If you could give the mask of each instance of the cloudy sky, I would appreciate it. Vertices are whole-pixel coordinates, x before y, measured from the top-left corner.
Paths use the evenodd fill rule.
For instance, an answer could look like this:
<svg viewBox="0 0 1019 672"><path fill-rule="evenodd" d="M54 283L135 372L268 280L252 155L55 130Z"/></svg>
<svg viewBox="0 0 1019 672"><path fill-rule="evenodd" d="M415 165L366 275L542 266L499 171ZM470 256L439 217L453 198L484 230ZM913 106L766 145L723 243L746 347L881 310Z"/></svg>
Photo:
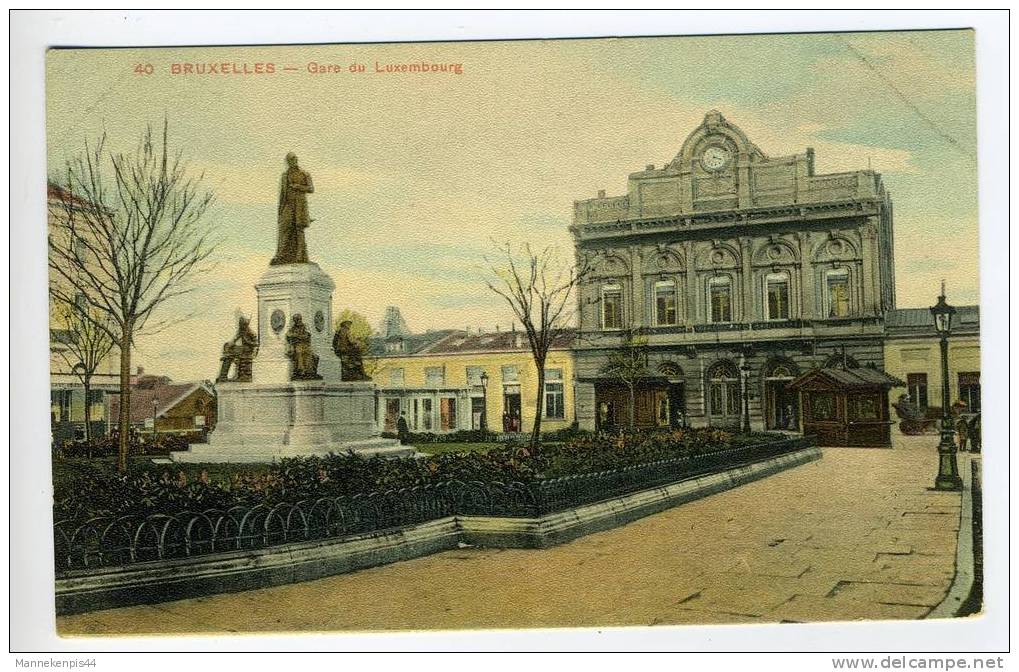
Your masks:
<svg viewBox="0 0 1019 672"><path fill-rule="evenodd" d="M140 340L135 362L178 379L214 378L221 344L233 333L237 311L254 314L254 285L274 252L277 190L285 153L294 150L316 183L308 202L315 221L307 233L311 257L336 280L335 308L352 308L378 323L387 304L399 306L412 329L509 325L510 313L482 284L484 256L496 240L554 245L569 255L568 227L574 199L625 193L627 173L670 161L709 109L718 109L767 154L780 156L815 147L818 173L871 168L882 173L894 200L897 298L899 306L929 306L946 276L952 303L978 303L975 92L972 32L933 32L247 48L50 51L47 62L47 146L50 174L58 174L67 158L81 152L85 140L105 130L112 144L130 148L146 124L170 120L172 138L217 197L208 221L222 239L213 267L189 296L165 307L166 315L195 315L169 330ZM253 70L256 63L274 63L275 74L174 75L173 64L225 63ZM375 73L376 66L423 61L462 64L462 73ZM311 74L309 63L339 66L341 73ZM364 64L364 73L349 73L351 63Z"/></svg>

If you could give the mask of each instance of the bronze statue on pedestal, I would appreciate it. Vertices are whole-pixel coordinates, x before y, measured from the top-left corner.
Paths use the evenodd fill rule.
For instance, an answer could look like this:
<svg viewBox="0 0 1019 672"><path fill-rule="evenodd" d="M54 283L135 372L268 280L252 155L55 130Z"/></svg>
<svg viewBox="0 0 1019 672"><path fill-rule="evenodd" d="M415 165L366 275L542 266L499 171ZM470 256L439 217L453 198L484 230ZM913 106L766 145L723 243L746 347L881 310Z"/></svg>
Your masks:
<svg viewBox="0 0 1019 672"><path fill-rule="evenodd" d="M221 359L221 368L216 382L252 382L252 364L258 345L258 338L251 329L248 318L241 316L238 320L238 329L234 338L224 344ZM232 365L236 365L235 376L232 380L228 377Z"/></svg>
<svg viewBox="0 0 1019 672"><path fill-rule="evenodd" d="M278 207L278 230L277 251L270 264L277 265L309 263L304 229L314 220L308 215L307 194L315 192L311 176L299 167L296 155L291 152L286 155L287 170L282 174Z"/></svg>
<svg viewBox="0 0 1019 672"><path fill-rule="evenodd" d="M351 320L345 320L340 325L334 336L332 346L335 354L341 359L341 380L346 381L365 381L370 379L365 372L363 362L363 354L359 345L352 340L350 336Z"/></svg>
<svg viewBox="0 0 1019 672"><path fill-rule="evenodd" d="M286 355L291 359L292 365L291 380L319 380L323 378L317 372L319 356L314 353L311 346L311 335L304 323L301 314L295 314L292 319L292 324L286 335L287 348Z"/></svg>

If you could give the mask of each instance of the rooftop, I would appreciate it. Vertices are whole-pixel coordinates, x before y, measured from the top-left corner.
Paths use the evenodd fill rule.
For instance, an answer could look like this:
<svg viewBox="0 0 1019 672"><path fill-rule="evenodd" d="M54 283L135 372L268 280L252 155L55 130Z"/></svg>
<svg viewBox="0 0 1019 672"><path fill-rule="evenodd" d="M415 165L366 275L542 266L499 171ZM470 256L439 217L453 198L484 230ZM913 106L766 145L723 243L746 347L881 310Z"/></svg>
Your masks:
<svg viewBox="0 0 1019 672"><path fill-rule="evenodd" d="M933 333L934 323L929 308L902 308L887 311L885 315L885 325L888 330L928 330ZM953 321L953 328L968 329L979 329L979 305L965 305L956 307L957 312Z"/></svg>

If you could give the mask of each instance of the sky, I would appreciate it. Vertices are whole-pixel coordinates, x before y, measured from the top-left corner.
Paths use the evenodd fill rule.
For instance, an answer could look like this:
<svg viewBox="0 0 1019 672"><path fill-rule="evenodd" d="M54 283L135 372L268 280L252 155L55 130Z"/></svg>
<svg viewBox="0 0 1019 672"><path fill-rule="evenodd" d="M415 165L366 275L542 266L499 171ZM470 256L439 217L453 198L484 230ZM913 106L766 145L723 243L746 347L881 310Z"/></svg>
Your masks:
<svg viewBox="0 0 1019 672"><path fill-rule="evenodd" d="M275 250L278 182L287 152L294 151L315 182L308 204L314 221L307 232L310 257L335 279L334 310L355 309L377 325L387 305L398 305L412 330L509 326L512 312L484 286L485 260L499 242L551 245L571 258L570 224L574 200L625 193L627 173L670 162L708 110L717 109L766 154L777 157L815 148L817 173L871 168L880 173L893 198L897 303L901 307L932 306L942 277L954 305L979 302L974 44L972 31L903 32L496 42L169 49L51 50L47 58L47 163L51 177L103 131L112 147L130 150L147 124L170 123L171 140L217 199L205 219L220 241L209 270L196 279L194 292L161 307L161 317L182 317L171 329L139 338L133 362L178 380L214 378L222 345L236 330L236 314L256 312L255 285ZM419 62L459 64L461 72L385 72L386 65ZM174 74L175 66L224 63L241 74ZM275 73L255 73L256 64L272 63Z"/></svg>

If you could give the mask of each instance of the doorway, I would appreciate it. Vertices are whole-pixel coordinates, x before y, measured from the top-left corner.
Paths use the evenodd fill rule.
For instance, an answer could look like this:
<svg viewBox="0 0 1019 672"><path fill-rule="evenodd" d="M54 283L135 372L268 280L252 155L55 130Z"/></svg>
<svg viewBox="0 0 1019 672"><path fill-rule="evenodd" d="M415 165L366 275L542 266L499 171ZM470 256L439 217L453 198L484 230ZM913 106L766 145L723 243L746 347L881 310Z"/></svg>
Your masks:
<svg viewBox="0 0 1019 672"><path fill-rule="evenodd" d="M504 410L503 417L503 431L509 433L521 432L521 396L519 386L507 387L504 392L503 406Z"/></svg>
<svg viewBox="0 0 1019 672"><path fill-rule="evenodd" d="M384 431L391 432L395 432L397 420L400 414L400 399L396 398L386 398L385 403Z"/></svg>
<svg viewBox="0 0 1019 672"><path fill-rule="evenodd" d="M686 426L685 403L685 396L684 385L681 381L680 383L669 383L667 391L668 396L669 418L669 425L670 429L678 429Z"/></svg>
<svg viewBox="0 0 1019 672"><path fill-rule="evenodd" d="M777 430L797 431L799 427L799 397L798 392L789 389L788 385L795 377L790 367L784 364L777 364L768 371L765 380L765 415L766 429Z"/></svg>

